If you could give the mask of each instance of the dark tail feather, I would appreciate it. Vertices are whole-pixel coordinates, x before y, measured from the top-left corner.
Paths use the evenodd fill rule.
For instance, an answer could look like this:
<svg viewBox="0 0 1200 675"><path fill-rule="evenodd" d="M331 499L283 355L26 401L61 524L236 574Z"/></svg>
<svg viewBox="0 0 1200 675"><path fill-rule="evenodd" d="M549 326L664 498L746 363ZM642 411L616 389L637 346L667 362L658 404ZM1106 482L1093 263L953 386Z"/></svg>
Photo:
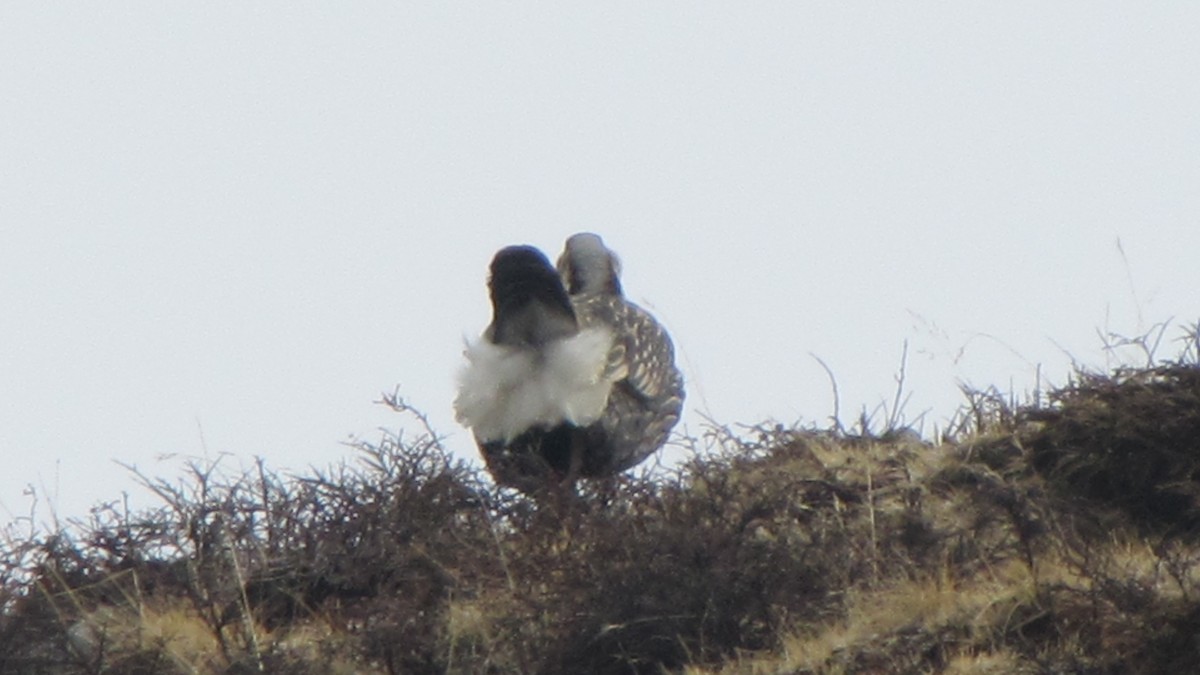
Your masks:
<svg viewBox="0 0 1200 675"><path fill-rule="evenodd" d="M575 334L578 330L575 314L558 272L538 249L528 246L511 246L499 251L492 261L489 285L494 314L490 334L491 342L502 344L539 346L549 341Z"/></svg>

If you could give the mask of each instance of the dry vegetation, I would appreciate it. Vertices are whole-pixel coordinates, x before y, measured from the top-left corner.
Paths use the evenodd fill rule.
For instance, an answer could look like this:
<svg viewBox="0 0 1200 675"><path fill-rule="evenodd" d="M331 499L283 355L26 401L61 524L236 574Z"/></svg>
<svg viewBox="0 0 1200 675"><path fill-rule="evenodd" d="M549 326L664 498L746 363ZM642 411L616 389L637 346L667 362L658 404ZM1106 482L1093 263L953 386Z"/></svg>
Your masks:
<svg viewBox="0 0 1200 675"><path fill-rule="evenodd" d="M1077 376L1043 403L1018 406L996 395L973 392L955 430L934 444L895 429L875 434L764 426L732 430L716 426L693 443L693 457L676 471L628 477L580 496L541 504L496 489L474 470L450 458L430 430L359 446L362 462L300 477L283 477L260 464L244 474L197 463L177 482L143 477L163 506L134 514L113 504L51 533L10 527L0 547L0 673L691 673L1193 673L1200 656L1200 373L1192 345L1179 361Z"/></svg>

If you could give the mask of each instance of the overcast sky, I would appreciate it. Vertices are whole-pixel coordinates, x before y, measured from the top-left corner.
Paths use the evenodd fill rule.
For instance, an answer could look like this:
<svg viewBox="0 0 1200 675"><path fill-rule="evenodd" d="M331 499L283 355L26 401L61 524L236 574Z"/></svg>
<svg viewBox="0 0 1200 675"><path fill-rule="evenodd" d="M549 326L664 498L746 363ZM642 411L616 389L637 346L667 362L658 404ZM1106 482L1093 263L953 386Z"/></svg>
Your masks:
<svg viewBox="0 0 1200 675"><path fill-rule="evenodd" d="M136 488L116 459L164 476L179 475L182 458L232 454L232 466L261 454L275 467L302 471L353 457L342 441L412 424L372 402L395 388L429 415L456 453L477 457L450 406L464 338L488 323L485 270L496 248L531 243L555 256L573 231L598 231L623 258L627 293L657 314L673 334L689 387L687 429L698 432L703 413L727 423L775 420L827 425L834 397L817 355L836 374L845 421L890 399L906 339L908 417L943 424L959 402L958 382L1031 390L1038 365L1051 382L1064 382L1071 358L1104 364L1097 328L1134 335L1165 319L1200 319L1200 5L1193 3L329 3L32 3L0 6L0 521L29 512L28 484L66 516Z"/></svg>

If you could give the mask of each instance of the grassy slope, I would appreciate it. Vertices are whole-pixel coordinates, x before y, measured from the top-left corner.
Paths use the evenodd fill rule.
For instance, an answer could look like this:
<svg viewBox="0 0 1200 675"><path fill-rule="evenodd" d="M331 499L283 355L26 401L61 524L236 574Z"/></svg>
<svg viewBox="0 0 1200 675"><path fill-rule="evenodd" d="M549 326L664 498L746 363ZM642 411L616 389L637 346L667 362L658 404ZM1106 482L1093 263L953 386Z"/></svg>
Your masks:
<svg viewBox="0 0 1200 675"><path fill-rule="evenodd" d="M362 463L294 480L261 468L232 476L213 466L194 466L180 481L145 480L164 500L158 512L130 514L111 508L53 534L10 535L0 548L0 673L581 673L1087 673L1188 672L1200 658L1194 637L1200 628L1200 369L1176 365L1079 379L1043 407L1014 410L994 398L975 396L961 433L936 445L903 433L867 436L770 426L710 430L684 468L597 487L579 499L549 498L540 505L494 490L474 472L451 460L430 434L362 446Z"/></svg>

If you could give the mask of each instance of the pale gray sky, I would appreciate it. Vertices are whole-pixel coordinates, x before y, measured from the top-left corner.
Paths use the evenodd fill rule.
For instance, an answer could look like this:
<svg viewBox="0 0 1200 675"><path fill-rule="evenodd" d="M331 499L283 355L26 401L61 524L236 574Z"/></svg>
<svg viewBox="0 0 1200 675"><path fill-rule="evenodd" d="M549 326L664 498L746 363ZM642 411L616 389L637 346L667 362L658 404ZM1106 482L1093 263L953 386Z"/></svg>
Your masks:
<svg viewBox="0 0 1200 675"><path fill-rule="evenodd" d="M890 398L904 340L910 340L908 415L943 421L959 401L956 381L1030 389L1037 366L1061 383L1071 354L1102 364L1097 326L1132 334L1168 317L1200 318L1200 6L1193 3L407 3L34 3L0 5L0 520L28 511L27 483L69 516L133 486L115 458L168 477L179 473L180 456L263 455L276 467L324 466L353 455L340 441L408 423L371 402L397 385L468 458L476 451L449 408L464 335L477 333L489 319L483 278L493 251L512 242L540 245L553 257L573 231L597 231L624 257L628 294L654 310L674 334L689 383L687 426L699 428L699 409L724 422L824 421L833 409L829 383L811 351L837 373L844 418Z"/></svg>

